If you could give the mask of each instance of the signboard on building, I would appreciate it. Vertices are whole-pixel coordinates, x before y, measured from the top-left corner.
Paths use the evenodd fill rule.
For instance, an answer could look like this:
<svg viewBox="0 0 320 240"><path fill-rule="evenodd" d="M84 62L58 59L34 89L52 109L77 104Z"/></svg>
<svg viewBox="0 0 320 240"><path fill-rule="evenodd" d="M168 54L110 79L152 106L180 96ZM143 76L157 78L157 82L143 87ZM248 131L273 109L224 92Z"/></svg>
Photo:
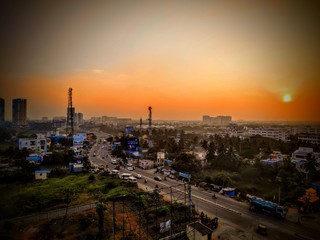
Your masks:
<svg viewBox="0 0 320 240"><path fill-rule="evenodd" d="M139 139L136 137L132 137L134 138L127 138L126 141L126 151L130 153L132 153L138 151L139 151Z"/></svg>
<svg viewBox="0 0 320 240"><path fill-rule="evenodd" d="M164 159L165 157L165 153L163 152L157 152L157 159Z"/></svg>
<svg viewBox="0 0 320 240"><path fill-rule="evenodd" d="M127 133L131 133L130 132L134 131L134 127L132 126L126 126L125 128L125 132Z"/></svg>
<svg viewBox="0 0 320 240"><path fill-rule="evenodd" d="M191 178L191 174L187 173L179 172L179 176L185 178L190 179Z"/></svg>

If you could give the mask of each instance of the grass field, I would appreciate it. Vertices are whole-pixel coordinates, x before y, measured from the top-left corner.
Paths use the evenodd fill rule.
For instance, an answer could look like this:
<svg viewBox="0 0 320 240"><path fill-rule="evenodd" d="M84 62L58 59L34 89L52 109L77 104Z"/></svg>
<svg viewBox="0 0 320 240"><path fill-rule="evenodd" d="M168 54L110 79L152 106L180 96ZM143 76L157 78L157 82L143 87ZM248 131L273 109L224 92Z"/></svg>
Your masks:
<svg viewBox="0 0 320 240"><path fill-rule="evenodd" d="M35 181L28 183L0 184L0 191L3 195L0 199L0 215L2 219L12 217L48 210L64 207L66 206L65 201L67 195L67 191L69 191L69 196L71 199L71 205L74 205L96 200L102 197L107 199L108 193L113 194L114 191L122 191L119 179L101 175L95 175L94 180L89 180L89 175L80 174L78 175L70 175L63 178L53 178L43 181Z"/></svg>

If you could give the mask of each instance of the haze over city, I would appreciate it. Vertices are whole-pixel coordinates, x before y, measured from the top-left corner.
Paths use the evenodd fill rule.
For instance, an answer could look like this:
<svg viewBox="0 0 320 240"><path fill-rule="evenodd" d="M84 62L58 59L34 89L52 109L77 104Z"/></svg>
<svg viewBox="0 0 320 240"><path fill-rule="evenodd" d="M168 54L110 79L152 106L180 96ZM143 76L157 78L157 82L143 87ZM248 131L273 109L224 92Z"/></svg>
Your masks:
<svg viewBox="0 0 320 240"><path fill-rule="evenodd" d="M1 29L0 48L0 96L6 100L6 119L11 120L11 102L13 98L28 98L28 119L39 119L44 116L50 117L66 115L68 87L72 87L74 105L77 110L84 113L85 118L102 115L137 118L147 118L147 106L153 106L155 119L201 120L202 115L230 115L237 120L318 121L320 117L319 105L320 99L319 45L320 39L318 6L310 2L288 1L237 1L233 2L219 1L105 1L86 2L72 1L63 2L49 1L31 4L30 2L8 1L0 5L0 25Z"/></svg>

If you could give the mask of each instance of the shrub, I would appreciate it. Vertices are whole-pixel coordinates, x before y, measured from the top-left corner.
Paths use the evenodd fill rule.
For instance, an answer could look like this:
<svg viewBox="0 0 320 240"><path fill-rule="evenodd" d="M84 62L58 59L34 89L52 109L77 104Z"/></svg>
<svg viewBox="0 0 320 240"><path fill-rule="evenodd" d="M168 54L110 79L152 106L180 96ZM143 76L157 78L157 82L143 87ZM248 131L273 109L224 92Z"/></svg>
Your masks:
<svg viewBox="0 0 320 240"><path fill-rule="evenodd" d="M95 176L92 174L90 174L88 178L89 181L95 181Z"/></svg>

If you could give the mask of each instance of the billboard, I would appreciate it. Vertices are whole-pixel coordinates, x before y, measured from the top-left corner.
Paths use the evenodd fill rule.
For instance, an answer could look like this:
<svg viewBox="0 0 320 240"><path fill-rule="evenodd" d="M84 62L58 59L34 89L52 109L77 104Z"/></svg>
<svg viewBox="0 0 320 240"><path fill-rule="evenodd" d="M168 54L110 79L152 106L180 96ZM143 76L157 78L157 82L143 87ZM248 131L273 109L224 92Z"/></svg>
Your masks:
<svg viewBox="0 0 320 240"><path fill-rule="evenodd" d="M125 128L125 132L127 133L131 133L130 132L134 131L134 127L132 126L126 126Z"/></svg>
<svg viewBox="0 0 320 240"><path fill-rule="evenodd" d="M179 176L181 177L190 179L191 178L191 174L187 173L179 172Z"/></svg>
<svg viewBox="0 0 320 240"><path fill-rule="evenodd" d="M130 153L132 153L138 151L139 151L139 139L137 137L133 137L131 138L126 138L126 151Z"/></svg>
<svg viewBox="0 0 320 240"><path fill-rule="evenodd" d="M121 142L119 141L113 141L112 144L112 150L114 150L119 146L121 146Z"/></svg>
<svg viewBox="0 0 320 240"><path fill-rule="evenodd" d="M73 146L82 146L84 141L86 140L87 136L87 134L85 133L79 133L75 135L73 135Z"/></svg>

